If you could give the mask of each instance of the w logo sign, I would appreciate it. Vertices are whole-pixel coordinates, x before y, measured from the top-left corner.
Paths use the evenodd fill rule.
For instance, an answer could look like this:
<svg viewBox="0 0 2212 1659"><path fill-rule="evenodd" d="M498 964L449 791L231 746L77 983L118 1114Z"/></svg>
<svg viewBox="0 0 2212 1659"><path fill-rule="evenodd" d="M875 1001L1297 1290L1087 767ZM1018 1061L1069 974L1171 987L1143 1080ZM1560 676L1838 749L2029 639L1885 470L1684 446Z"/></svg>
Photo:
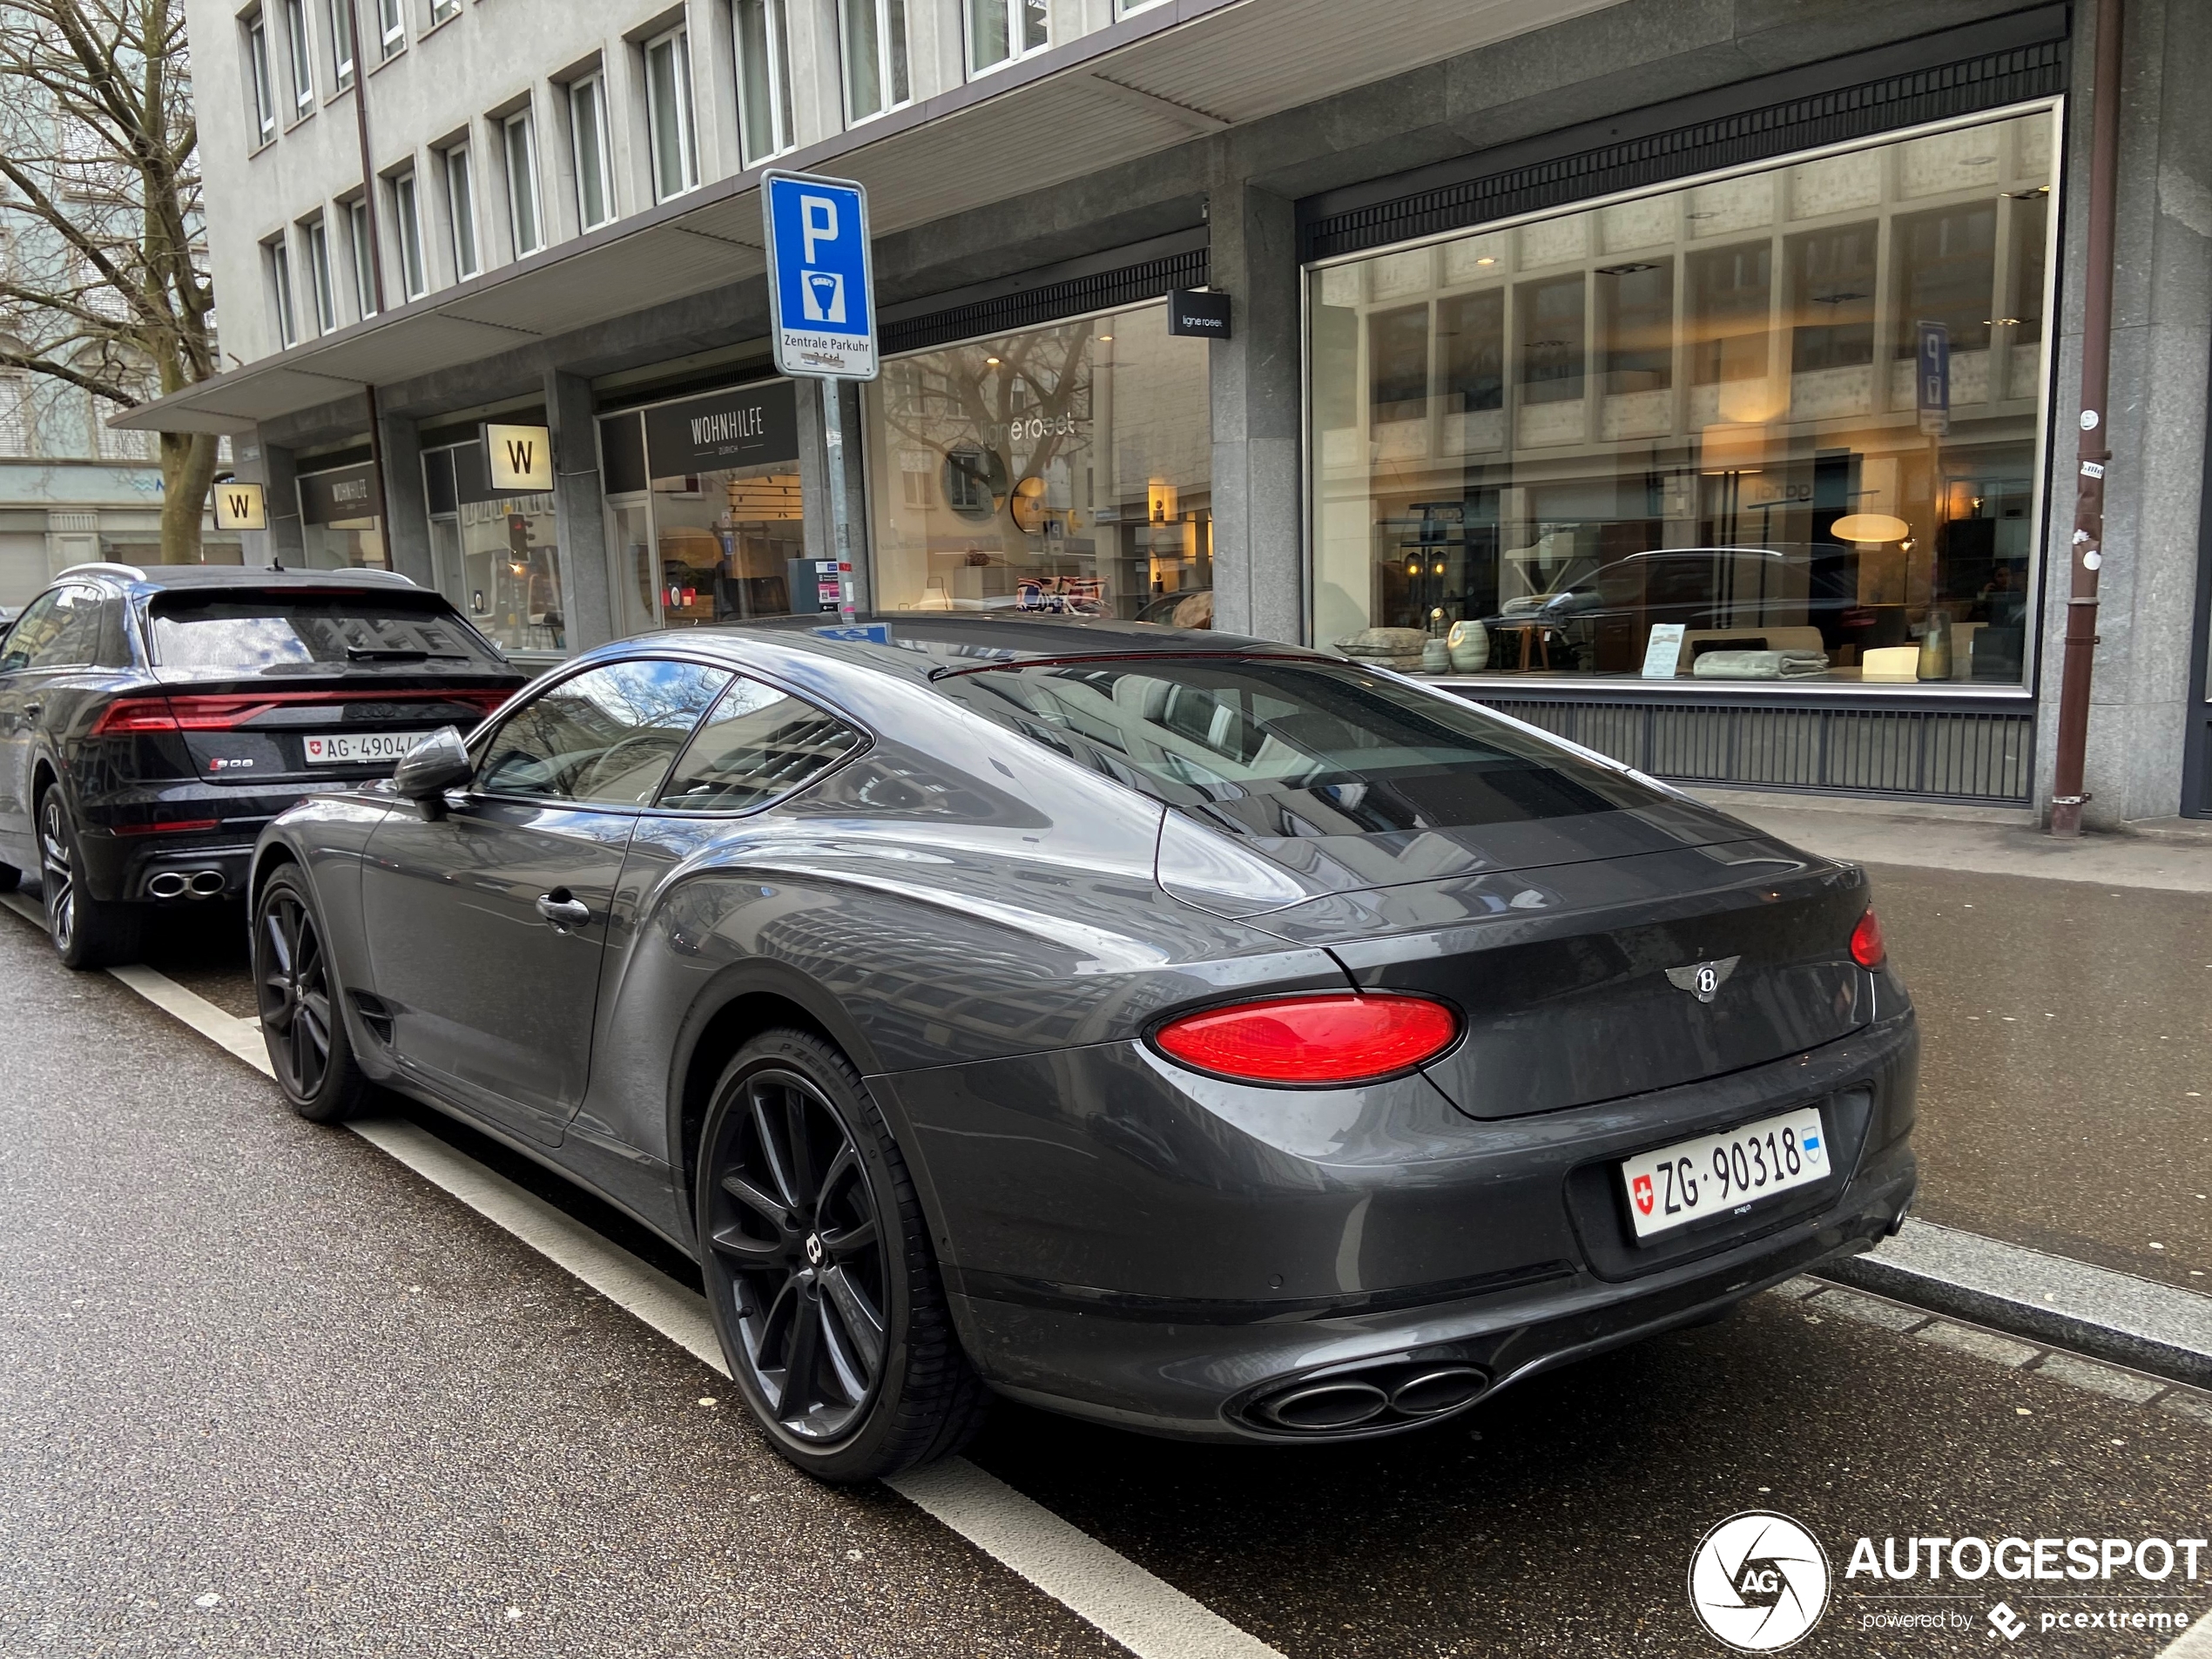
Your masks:
<svg viewBox="0 0 2212 1659"><path fill-rule="evenodd" d="M550 430L543 427L487 423L484 428L484 445L489 486L494 492L502 494L546 493L554 488Z"/></svg>
<svg viewBox="0 0 2212 1659"><path fill-rule="evenodd" d="M259 483L228 482L215 487L215 516L218 529L239 530L262 530L266 529L264 489Z"/></svg>

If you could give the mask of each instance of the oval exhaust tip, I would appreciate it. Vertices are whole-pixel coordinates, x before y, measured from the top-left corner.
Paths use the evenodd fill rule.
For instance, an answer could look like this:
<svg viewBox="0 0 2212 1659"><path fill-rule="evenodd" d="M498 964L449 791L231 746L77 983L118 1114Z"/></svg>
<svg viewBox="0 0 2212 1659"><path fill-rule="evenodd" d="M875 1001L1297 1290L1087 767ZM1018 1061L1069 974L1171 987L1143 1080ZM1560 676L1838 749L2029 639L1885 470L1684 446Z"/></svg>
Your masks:
<svg viewBox="0 0 2212 1659"><path fill-rule="evenodd" d="M1390 1404L1399 1412L1413 1416L1430 1416L1453 1410L1474 1400L1486 1391L1489 1379L1482 1371L1470 1366L1449 1366L1420 1372L1399 1384L1390 1395Z"/></svg>
<svg viewBox="0 0 2212 1659"><path fill-rule="evenodd" d="M207 897L220 894L226 885L223 873L214 870L206 870L194 873L190 880L190 890L196 897Z"/></svg>
<svg viewBox="0 0 2212 1659"><path fill-rule="evenodd" d="M1368 1382L1347 1380L1321 1383L1297 1388L1262 1403L1261 1413L1279 1426L1296 1430L1323 1431L1349 1428L1372 1420L1386 1409L1390 1401L1382 1389Z"/></svg>
<svg viewBox="0 0 2212 1659"><path fill-rule="evenodd" d="M152 877L147 883L147 893L158 899L167 899L179 896L188 889L186 877L176 872L162 872Z"/></svg>

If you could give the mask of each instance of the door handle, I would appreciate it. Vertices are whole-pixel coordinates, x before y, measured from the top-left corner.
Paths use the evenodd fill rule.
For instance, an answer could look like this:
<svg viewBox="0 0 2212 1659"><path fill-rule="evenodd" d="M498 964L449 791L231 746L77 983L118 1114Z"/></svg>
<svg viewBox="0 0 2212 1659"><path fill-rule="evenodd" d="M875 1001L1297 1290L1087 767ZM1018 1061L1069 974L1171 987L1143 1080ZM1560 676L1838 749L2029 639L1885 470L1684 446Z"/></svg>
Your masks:
<svg viewBox="0 0 2212 1659"><path fill-rule="evenodd" d="M542 895L534 901L540 915L558 927L578 927L588 925L592 916L587 905L569 896L566 888L557 888L552 893Z"/></svg>
<svg viewBox="0 0 2212 1659"><path fill-rule="evenodd" d="M22 713L23 722L27 725L36 720L43 710L43 703L33 701L24 704Z"/></svg>

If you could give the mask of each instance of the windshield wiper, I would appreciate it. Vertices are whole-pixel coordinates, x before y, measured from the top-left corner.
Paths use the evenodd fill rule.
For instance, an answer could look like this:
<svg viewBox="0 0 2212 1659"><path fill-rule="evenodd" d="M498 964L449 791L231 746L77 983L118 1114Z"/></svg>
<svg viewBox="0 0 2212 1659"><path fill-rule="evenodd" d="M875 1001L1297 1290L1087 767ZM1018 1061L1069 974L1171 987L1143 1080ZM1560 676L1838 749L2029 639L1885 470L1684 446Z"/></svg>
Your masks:
<svg viewBox="0 0 2212 1659"><path fill-rule="evenodd" d="M418 662L435 658L444 660L470 660L465 653L445 652L408 648L386 648L348 645L346 652L348 661L377 662Z"/></svg>

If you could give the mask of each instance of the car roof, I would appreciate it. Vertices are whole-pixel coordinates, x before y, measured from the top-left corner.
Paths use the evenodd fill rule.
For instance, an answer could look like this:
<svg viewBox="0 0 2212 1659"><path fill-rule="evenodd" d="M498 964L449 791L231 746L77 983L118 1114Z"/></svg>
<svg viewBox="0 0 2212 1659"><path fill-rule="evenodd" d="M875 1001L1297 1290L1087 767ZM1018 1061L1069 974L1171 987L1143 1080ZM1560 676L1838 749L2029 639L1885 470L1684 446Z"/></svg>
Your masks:
<svg viewBox="0 0 2212 1659"><path fill-rule="evenodd" d="M371 590L401 589L421 591L410 579L395 572L359 568L314 570L235 565L153 564L140 566L101 563L70 567L53 578L54 585L67 581L86 581L124 587L137 591L178 589L243 588L264 590L287 587L327 589L337 587Z"/></svg>
<svg viewBox="0 0 2212 1659"><path fill-rule="evenodd" d="M857 664L911 678L934 679L951 671L1076 658L1156 654L1188 656L1262 655L1311 659L1321 654L1278 641L1115 619L1062 616L1025 617L1021 614L900 612L860 615L848 625L833 613L760 619L685 630L675 637L709 646L718 637L735 642L751 638L804 654ZM629 644L647 638L672 643L669 634L637 637Z"/></svg>

